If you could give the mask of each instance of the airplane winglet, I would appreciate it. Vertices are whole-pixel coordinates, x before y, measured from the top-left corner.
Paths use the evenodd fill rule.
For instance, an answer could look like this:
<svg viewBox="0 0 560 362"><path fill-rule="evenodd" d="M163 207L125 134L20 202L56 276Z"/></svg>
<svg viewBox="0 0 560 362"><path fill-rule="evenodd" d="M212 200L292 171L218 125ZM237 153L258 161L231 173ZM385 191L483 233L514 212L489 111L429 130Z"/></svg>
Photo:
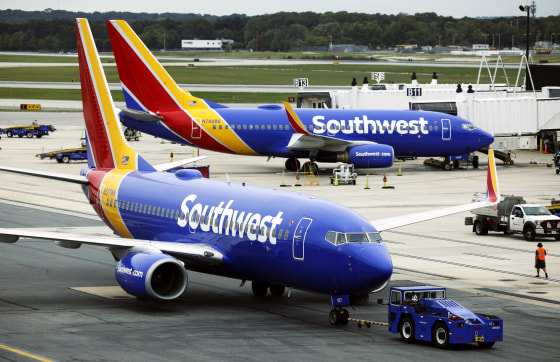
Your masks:
<svg viewBox="0 0 560 362"><path fill-rule="evenodd" d="M499 202L500 193L499 190L499 183L498 185L496 166L494 156L494 151L490 148L488 153L489 157L488 162L487 187L487 193L486 197L487 201L495 203L495 202Z"/></svg>
<svg viewBox="0 0 560 362"><path fill-rule="evenodd" d="M311 133L307 131L304 124L301 121L291 106L288 102L281 102L284 104L289 121L290 124L296 133L299 133L307 135L311 135Z"/></svg>

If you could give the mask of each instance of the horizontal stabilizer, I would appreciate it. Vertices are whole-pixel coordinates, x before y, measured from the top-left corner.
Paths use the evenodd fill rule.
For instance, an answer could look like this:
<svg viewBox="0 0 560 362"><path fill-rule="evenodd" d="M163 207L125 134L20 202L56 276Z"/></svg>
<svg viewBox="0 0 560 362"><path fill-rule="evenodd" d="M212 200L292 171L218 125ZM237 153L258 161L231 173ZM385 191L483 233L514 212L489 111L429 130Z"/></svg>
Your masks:
<svg viewBox="0 0 560 362"><path fill-rule="evenodd" d="M200 157L195 157L191 158L167 163L156 165L153 166L156 170L161 172L170 170L171 169L175 168L180 167L187 164L193 163L206 158L208 156L198 156Z"/></svg>
<svg viewBox="0 0 560 362"><path fill-rule="evenodd" d="M10 172L32 176L40 177L62 181L76 183L85 185L89 184L89 180L85 176L77 175L71 175L59 173L44 171L32 170L16 168L4 166L0 166L0 170Z"/></svg>
<svg viewBox="0 0 560 362"><path fill-rule="evenodd" d="M122 113L129 118L130 118L137 121L146 122L157 122L161 121L164 117L151 113L144 112L132 109L131 109L126 108L121 110Z"/></svg>

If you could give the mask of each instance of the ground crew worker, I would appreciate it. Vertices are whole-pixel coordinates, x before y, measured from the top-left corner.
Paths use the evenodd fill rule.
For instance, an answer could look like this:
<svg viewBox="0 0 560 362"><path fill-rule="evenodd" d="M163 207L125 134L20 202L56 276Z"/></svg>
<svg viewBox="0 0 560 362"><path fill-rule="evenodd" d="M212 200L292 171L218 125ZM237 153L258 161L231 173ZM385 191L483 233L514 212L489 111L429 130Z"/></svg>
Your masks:
<svg viewBox="0 0 560 362"><path fill-rule="evenodd" d="M537 245L537 249L535 255L535 268L537 269L537 273L536 277L540 277L540 268L541 270L542 268L545 273L545 277L548 278L548 275L546 269L546 265L545 261L546 251L543 247L542 243L539 242Z"/></svg>

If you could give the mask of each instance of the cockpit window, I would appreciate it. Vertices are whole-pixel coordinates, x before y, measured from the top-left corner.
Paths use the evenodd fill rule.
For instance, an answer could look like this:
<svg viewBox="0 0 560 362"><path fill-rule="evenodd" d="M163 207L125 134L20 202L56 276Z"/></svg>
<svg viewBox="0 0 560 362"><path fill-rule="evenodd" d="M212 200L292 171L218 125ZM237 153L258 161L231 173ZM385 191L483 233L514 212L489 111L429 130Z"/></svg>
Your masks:
<svg viewBox="0 0 560 362"><path fill-rule="evenodd" d="M470 131L473 130L477 128L474 124L470 123L462 123L462 128Z"/></svg>
<svg viewBox="0 0 560 362"><path fill-rule="evenodd" d="M325 240L332 244L337 245L348 243L356 243L381 242L382 239L379 233L343 233L331 231L328 231L325 237Z"/></svg>

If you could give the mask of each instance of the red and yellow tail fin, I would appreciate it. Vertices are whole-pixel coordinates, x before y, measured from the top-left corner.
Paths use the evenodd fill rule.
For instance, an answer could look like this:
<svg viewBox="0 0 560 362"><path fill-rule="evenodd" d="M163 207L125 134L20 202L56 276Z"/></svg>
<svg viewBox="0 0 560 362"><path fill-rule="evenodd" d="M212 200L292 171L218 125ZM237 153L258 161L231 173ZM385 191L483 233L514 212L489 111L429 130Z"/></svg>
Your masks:
<svg viewBox="0 0 560 362"><path fill-rule="evenodd" d="M173 79L161 65L125 20L108 20L107 25L116 62L126 99L128 108L158 113L184 109L208 108L207 104L199 98L193 96L187 91L180 88Z"/></svg>
<svg viewBox="0 0 560 362"><path fill-rule="evenodd" d="M489 149L488 156L489 156L488 163L487 187L487 195L486 197L488 201L493 202L499 201L500 195L499 186L497 178L496 163L495 165L494 151L491 149Z"/></svg>
<svg viewBox="0 0 560 362"><path fill-rule="evenodd" d="M76 31L78 50L83 107L88 143L88 161L91 168L116 169L126 169L135 170L140 168L144 170L154 170L126 143L118 119L118 111L114 106L113 102L89 25L87 19L79 18L76 22Z"/></svg>

